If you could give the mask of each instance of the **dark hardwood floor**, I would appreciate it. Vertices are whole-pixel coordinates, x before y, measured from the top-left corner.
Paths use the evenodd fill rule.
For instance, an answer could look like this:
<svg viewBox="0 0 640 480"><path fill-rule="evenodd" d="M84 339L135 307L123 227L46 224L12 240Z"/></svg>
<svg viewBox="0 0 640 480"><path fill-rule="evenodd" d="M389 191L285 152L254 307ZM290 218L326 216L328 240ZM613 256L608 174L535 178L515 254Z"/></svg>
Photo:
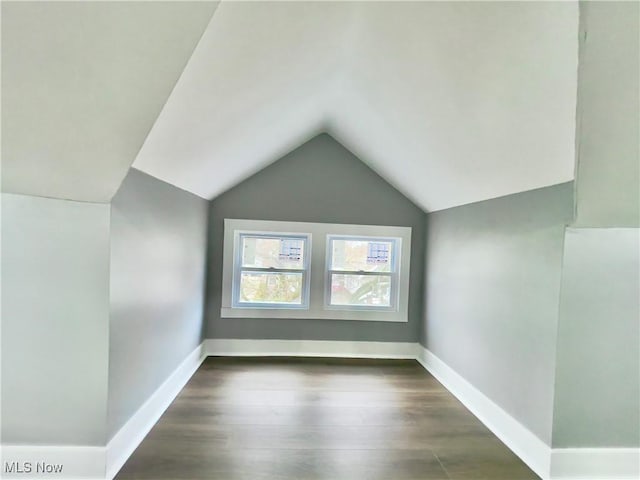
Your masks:
<svg viewBox="0 0 640 480"><path fill-rule="evenodd" d="M414 360L389 360L284 358L229 358L209 357L118 474L116 479L263 480L425 480L429 479L518 480L539 478Z"/></svg>

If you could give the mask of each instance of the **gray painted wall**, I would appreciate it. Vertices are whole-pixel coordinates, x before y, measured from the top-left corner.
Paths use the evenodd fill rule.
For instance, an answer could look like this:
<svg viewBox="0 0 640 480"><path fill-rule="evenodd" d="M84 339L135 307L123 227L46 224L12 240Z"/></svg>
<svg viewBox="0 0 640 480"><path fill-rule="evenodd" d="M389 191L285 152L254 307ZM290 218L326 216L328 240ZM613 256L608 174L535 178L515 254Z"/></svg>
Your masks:
<svg viewBox="0 0 640 480"><path fill-rule="evenodd" d="M108 330L109 312L109 205L85 203L2 193L2 200L2 399L2 442L8 444L63 445L104 445L107 408Z"/></svg>
<svg viewBox="0 0 640 480"><path fill-rule="evenodd" d="M638 293L640 289L640 229L615 227L639 226L640 120L638 112L640 80L639 76L640 36L640 5L636 2L582 2L578 110L580 122L577 138L579 157L577 173L577 227L592 226L603 228L570 228L566 234L559 324L553 442L553 447L640 447L640 337Z"/></svg>
<svg viewBox="0 0 640 480"><path fill-rule="evenodd" d="M425 317L421 343L550 446L553 409L556 339L564 229L571 220L573 211L572 184L568 183L433 213L427 215Z"/></svg>
<svg viewBox="0 0 640 480"><path fill-rule="evenodd" d="M581 35L580 44L580 64L578 82L578 117L579 123L577 135L578 165L576 176L577 198L577 211L576 226L640 226L640 117L638 113L640 82L640 4L636 2L580 2Z"/></svg>
<svg viewBox="0 0 640 480"><path fill-rule="evenodd" d="M210 205L209 226L207 308L208 338L300 339L380 341L415 341L419 332L422 307L424 213L356 157L327 134L323 134L314 138L278 161L214 200ZM240 319L220 318L222 270L223 218L240 218L247 219L406 226L413 227L409 301L409 323L395 323L327 320L259 319Z"/></svg>
<svg viewBox="0 0 640 480"><path fill-rule="evenodd" d="M557 361L557 370L553 440L553 447L640 447L640 308L638 296L640 289L640 231L634 228L608 229L572 229L566 231Z"/></svg>
<svg viewBox="0 0 640 480"><path fill-rule="evenodd" d="M109 439L152 394L186 357L200 344L202 337L206 241L207 201L132 169L112 202L111 223L111 306L109 360L108 431Z"/></svg>

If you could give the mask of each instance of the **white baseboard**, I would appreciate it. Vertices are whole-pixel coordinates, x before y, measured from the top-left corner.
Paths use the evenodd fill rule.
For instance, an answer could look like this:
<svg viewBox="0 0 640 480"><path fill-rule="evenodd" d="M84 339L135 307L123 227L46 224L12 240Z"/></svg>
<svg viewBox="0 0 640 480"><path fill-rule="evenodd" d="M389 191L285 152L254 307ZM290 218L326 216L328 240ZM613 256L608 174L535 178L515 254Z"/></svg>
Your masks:
<svg viewBox="0 0 640 480"><path fill-rule="evenodd" d="M549 478L550 464L550 447L476 388L427 349L419 346L417 360L448 390L455 396L485 425L538 475L544 479Z"/></svg>
<svg viewBox="0 0 640 480"><path fill-rule="evenodd" d="M25 445L2 445L0 452L0 463L1 469L0 478L7 479L18 479L41 480L62 479L103 480L105 475L105 447L77 446L47 446Z"/></svg>
<svg viewBox="0 0 640 480"><path fill-rule="evenodd" d="M166 410L201 364L205 357L203 343L193 350L177 368L114 436L109 442L106 448L106 480L111 480L123 466L126 461Z"/></svg>
<svg viewBox="0 0 640 480"><path fill-rule="evenodd" d="M437 357L417 343L407 342L371 342L283 340L208 339L195 349L118 432L105 447L37 446L3 445L0 449L1 468L0 478L77 480L112 479L117 473L201 364L206 356L286 356L364 358L415 359L437 379L537 474L544 480L626 480L640 478L640 449L610 449L604 448L552 449L536 436ZM63 471L58 474L36 473L37 462L53 465L62 465ZM32 473L6 473L6 462L18 462L24 471L27 462L31 465Z"/></svg>
<svg viewBox="0 0 640 480"><path fill-rule="evenodd" d="M418 343L408 342L378 342L299 340L261 340L239 339L207 339L204 344L206 354L210 356L294 356L317 357L366 358L415 359Z"/></svg>
<svg viewBox="0 0 640 480"><path fill-rule="evenodd" d="M551 479L556 480L604 480L637 480L640 476L640 448L567 448L565 449L553 449L551 455Z"/></svg>
<svg viewBox="0 0 640 480"><path fill-rule="evenodd" d="M580 448L552 449L544 442L447 365L435 355L420 345L417 349L417 360L477 417L508 447L517 455L538 475L544 480L627 480L640 478L640 448Z"/></svg>

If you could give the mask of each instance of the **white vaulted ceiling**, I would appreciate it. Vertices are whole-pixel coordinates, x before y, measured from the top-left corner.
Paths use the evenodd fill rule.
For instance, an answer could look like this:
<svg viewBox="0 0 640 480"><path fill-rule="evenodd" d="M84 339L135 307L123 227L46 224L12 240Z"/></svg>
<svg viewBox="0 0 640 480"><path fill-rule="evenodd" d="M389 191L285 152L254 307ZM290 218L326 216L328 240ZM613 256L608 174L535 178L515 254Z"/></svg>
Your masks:
<svg viewBox="0 0 640 480"><path fill-rule="evenodd" d="M165 106L134 164L136 168L195 193L205 198L215 197L323 130L332 113L334 96L350 59L351 41L349 35L354 27L356 4L351 2L234 2L222 2L208 27L172 95Z"/></svg>
<svg viewBox="0 0 640 480"><path fill-rule="evenodd" d="M2 191L85 201L108 202L117 190L215 10L216 2L2 2Z"/></svg>
<svg viewBox="0 0 640 480"><path fill-rule="evenodd" d="M574 178L574 153L578 52L578 3L540 2L434 2L402 4L402 8L390 3L368 5L362 9L354 54L349 64L348 83L332 114L331 124L337 138L350 147L384 177L425 210L433 211L568 181Z"/></svg>
<svg viewBox="0 0 640 480"><path fill-rule="evenodd" d="M192 58L136 160L135 167L206 198L213 198L296 146L320 129L325 129L425 210L435 210L566 181L573 178L577 60L578 5L570 3L459 2L399 3L395 2L281 3L221 3Z"/></svg>
<svg viewBox="0 0 640 480"><path fill-rule="evenodd" d="M27 158L27 167L43 162L62 166L53 183L63 186L67 174L103 196L114 193L113 180L123 176L122 166L134 158L134 167L205 198L214 198L321 131L329 132L424 210L432 211L567 181L573 179L577 69L578 17L577 2L224 2L219 5L148 135L149 121L161 95L151 95L142 80L117 66L112 57L63 55L64 49L81 47L60 44L58 30L47 30L36 37L54 35L54 41L44 53L53 55L53 72L63 79L37 91L48 123L38 119L30 133L26 120L36 109L18 110L18 136L9 150L17 158ZM53 124L48 108L64 119L66 97L49 105L45 94L67 93L64 80L73 79L81 87L87 70L99 69L122 83L126 94L112 106L109 102L79 106L61 127ZM186 17L171 24L151 22L146 17L110 18L110 24L140 24L142 33L151 23L187 50L185 37L193 39L212 11L180 10L181 2L141 2L139 8L167 4ZM9 184L45 190L53 179L29 180L24 168L9 168ZM143 73L168 70L169 57L151 56ZM109 133L85 139L84 130L95 121ZM90 30L108 38L98 52L119 41L112 31ZM153 43L170 57L177 48L167 41ZM48 28L66 21L65 15L49 15ZM118 151L112 151L113 131L122 136ZM40 71L34 68L10 80L20 81ZM114 108L123 115L94 120ZM122 54L129 55L132 40L125 36ZM78 151L66 158L74 139L79 138ZM21 49L22 55L44 55L37 49ZM25 94L27 86L10 91ZM29 144L29 133L35 134L36 142Z"/></svg>

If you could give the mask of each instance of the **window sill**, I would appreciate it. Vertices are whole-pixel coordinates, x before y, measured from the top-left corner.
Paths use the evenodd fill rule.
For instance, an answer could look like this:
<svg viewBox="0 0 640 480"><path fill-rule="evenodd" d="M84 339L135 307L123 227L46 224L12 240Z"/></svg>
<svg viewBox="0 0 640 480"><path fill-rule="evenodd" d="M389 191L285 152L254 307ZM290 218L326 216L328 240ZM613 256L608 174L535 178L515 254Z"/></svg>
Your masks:
<svg viewBox="0 0 640 480"><path fill-rule="evenodd" d="M408 323L407 315L401 312L354 310L337 310L335 309L327 310L285 309L234 308L222 307L221 312L221 318L250 318L279 319L311 319L316 320L320 319L335 320L360 321L368 321L402 323Z"/></svg>

